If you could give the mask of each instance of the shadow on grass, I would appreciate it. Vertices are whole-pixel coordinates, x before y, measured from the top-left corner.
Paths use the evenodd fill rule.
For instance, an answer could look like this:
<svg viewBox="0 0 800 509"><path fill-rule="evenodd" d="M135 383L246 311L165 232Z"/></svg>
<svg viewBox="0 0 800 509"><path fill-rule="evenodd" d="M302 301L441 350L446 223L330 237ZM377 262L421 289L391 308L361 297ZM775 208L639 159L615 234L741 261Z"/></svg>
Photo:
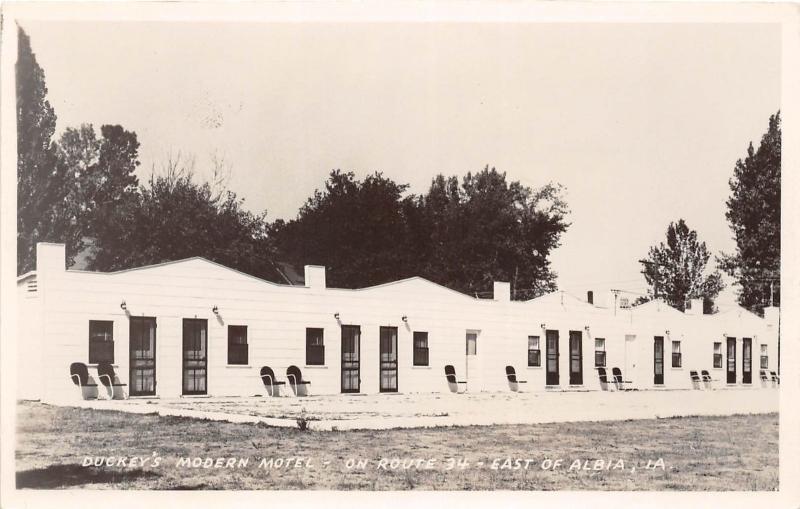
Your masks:
<svg viewBox="0 0 800 509"><path fill-rule="evenodd" d="M139 469L124 471L117 471L85 467L75 464L67 465L53 465L43 468L16 472L16 489L49 489L66 488L79 485L109 483L113 484L130 482L139 479L150 479L159 477L159 474Z"/></svg>

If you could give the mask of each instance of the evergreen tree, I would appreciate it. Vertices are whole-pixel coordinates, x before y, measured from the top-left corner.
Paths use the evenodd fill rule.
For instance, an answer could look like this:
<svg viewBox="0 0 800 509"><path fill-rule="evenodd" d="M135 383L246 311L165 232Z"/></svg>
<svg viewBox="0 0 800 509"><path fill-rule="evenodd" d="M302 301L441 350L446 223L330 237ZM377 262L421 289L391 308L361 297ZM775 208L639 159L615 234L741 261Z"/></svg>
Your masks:
<svg viewBox="0 0 800 509"><path fill-rule="evenodd" d="M781 212L780 208L781 180L781 121L779 112L769 118L769 127L756 151L750 142L745 159L736 161L733 176L729 182L732 193L727 202L726 217L733 232L737 247L735 254L723 254L718 263L722 269L733 277L740 286L738 300L741 305L758 314L772 301L777 306L780 301L780 270Z"/></svg>
<svg viewBox="0 0 800 509"><path fill-rule="evenodd" d="M48 100L44 72L37 62L31 47L29 36L19 27L18 32L18 53L16 65L17 140L18 148L17 183L17 272L21 274L35 268L35 247L37 242L64 242L67 246L68 256L73 256L79 250L81 237L77 221L66 201L69 190L67 175L58 171L56 150L52 139L56 125L56 115Z"/></svg>

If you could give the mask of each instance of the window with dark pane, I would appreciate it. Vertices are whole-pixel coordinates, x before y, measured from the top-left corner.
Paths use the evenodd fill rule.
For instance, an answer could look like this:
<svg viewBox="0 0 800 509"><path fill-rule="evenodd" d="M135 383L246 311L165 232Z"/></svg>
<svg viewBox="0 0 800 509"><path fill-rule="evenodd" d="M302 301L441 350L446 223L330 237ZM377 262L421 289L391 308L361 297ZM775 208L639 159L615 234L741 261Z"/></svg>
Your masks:
<svg viewBox="0 0 800 509"><path fill-rule="evenodd" d="M89 364L95 364L103 362L114 363L113 321L101 321L91 320L89 323Z"/></svg>
<svg viewBox="0 0 800 509"><path fill-rule="evenodd" d="M235 325L228 325L228 365L248 365L248 349L247 326Z"/></svg>
<svg viewBox="0 0 800 509"><path fill-rule="evenodd" d="M429 366L428 334L427 332L418 331L413 333L413 366Z"/></svg>
<svg viewBox="0 0 800 509"><path fill-rule="evenodd" d="M679 368L682 366L681 349L681 341L672 341L672 368Z"/></svg>
<svg viewBox="0 0 800 509"><path fill-rule="evenodd" d="M528 354L527 365L530 367L538 367L541 365L540 344L540 336L528 336Z"/></svg>
<svg viewBox="0 0 800 509"><path fill-rule="evenodd" d="M605 338L595 338L595 367L606 367L606 353Z"/></svg>
<svg viewBox="0 0 800 509"><path fill-rule="evenodd" d="M324 335L324 329L320 328L306 328L306 365L325 365Z"/></svg>

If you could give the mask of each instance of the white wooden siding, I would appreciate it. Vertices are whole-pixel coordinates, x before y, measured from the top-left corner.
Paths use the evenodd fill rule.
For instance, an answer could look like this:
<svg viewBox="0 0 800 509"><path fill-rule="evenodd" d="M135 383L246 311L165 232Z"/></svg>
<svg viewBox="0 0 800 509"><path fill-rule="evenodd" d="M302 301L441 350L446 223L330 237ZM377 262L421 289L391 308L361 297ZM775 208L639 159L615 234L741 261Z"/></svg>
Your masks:
<svg viewBox="0 0 800 509"><path fill-rule="evenodd" d="M88 362L88 320L114 321L115 364L120 380L129 382L129 316L155 316L157 323L156 360L156 390L159 397L180 397L182 374L182 319L201 318L208 322L208 394L218 396L247 396L264 393L258 371L268 364L283 381L289 365L297 365L310 382L310 394L335 394L340 392L341 324L361 327L361 393L379 392L379 327L398 327L398 391L407 393L448 391L443 366L453 364L459 379L466 378L465 336L468 330L479 330L477 359L481 372L470 374L470 390L508 391L505 366L512 365L528 391L545 389L546 341L545 328L559 331L560 388L569 389L569 330L581 331L583 352L583 384L573 389L596 390L601 389L594 365L594 338L605 337L608 374L616 366L641 389L653 388L653 336L664 336L665 388L691 388L689 370L709 370L715 378L724 379L725 370L712 369L713 341L725 343L724 334L737 337L737 380L741 381L741 337L753 337L753 387L758 387L760 344L769 344L771 370L777 367L777 331L750 313L729 313L713 316L688 316L657 302L629 310L601 309L559 292L526 302L475 299L419 278L359 290L295 287L266 282L199 258L108 274L65 270L63 245L39 244L36 298L27 298L27 280L18 281L20 308L20 374L36 368L41 383L20 385L20 396L50 399L74 399L77 393L68 376L70 362ZM248 329L248 366L227 365L227 325L246 325ZM324 329L325 366L305 365L305 328L315 327ZM413 367L413 331L428 332L429 367ZM527 367L527 337L540 336L541 367ZM671 369L671 340L682 340L683 368ZM635 337L626 348L626 335Z"/></svg>

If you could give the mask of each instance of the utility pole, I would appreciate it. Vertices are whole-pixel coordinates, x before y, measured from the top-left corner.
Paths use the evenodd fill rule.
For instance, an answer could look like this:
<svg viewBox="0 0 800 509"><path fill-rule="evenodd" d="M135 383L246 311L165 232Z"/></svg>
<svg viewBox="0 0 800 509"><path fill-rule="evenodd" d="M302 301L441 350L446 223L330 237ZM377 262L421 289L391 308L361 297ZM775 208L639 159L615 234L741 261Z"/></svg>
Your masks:
<svg viewBox="0 0 800 509"><path fill-rule="evenodd" d="M774 303L774 279L771 279L770 282L770 307L773 307Z"/></svg>
<svg viewBox="0 0 800 509"><path fill-rule="evenodd" d="M769 278L770 284L770 300L769 298L770 307L774 307L774 287L776 280L778 283L780 277L779 272L771 270L765 275Z"/></svg>
<svg viewBox="0 0 800 509"><path fill-rule="evenodd" d="M616 289L611 289L611 291L614 295L614 313L615 317L617 313L617 302L618 296L621 291L622 290Z"/></svg>

